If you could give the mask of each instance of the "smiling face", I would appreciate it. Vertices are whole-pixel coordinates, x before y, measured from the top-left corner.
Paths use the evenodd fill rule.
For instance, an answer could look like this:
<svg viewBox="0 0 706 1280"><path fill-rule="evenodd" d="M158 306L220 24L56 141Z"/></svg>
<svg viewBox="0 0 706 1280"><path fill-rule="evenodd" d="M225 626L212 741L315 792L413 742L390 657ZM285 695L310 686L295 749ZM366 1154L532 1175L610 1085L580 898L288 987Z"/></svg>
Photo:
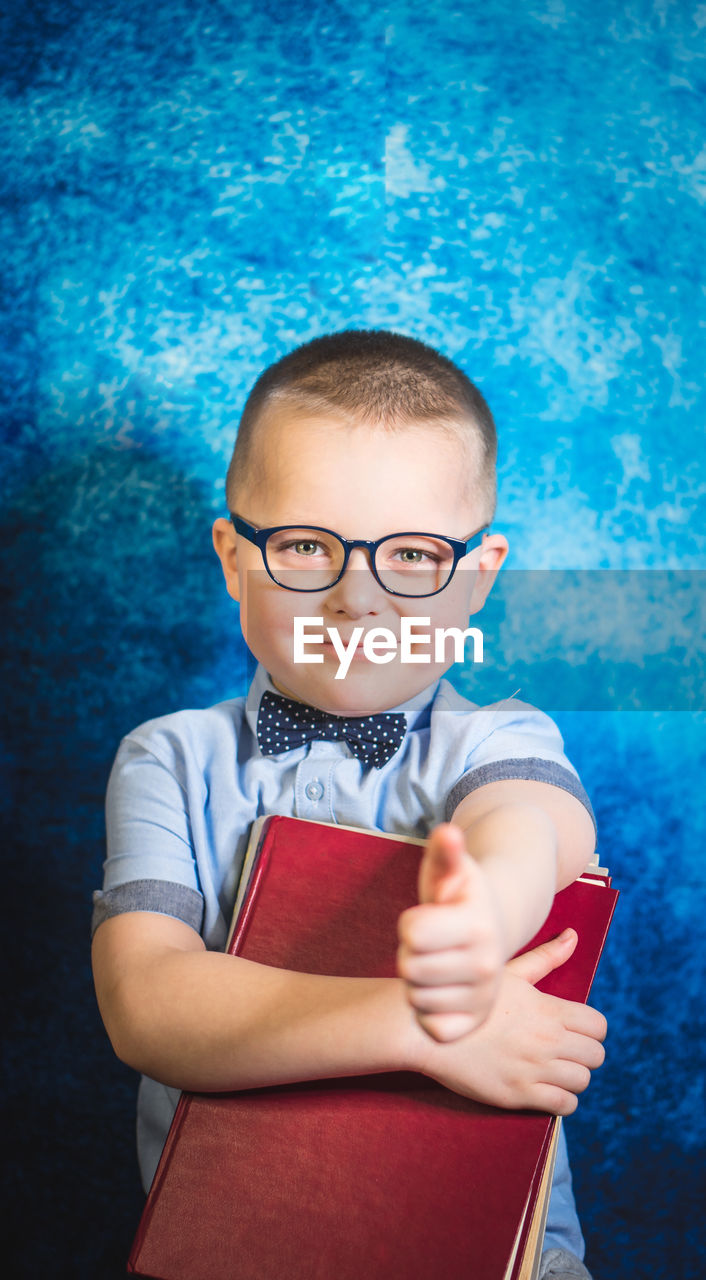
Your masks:
<svg viewBox="0 0 706 1280"><path fill-rule="evenodd" d="M488 520L481 494L474 494L467 449L458 437L438 427L415 425L388 431L362 425L351 427L332 416L308 413L281 404L270 407L258 429L258 455L253 472L257 482L244 488L237 502L237 514L259 529L281 525L312 526L333 530L344 538L374 540L397 532L422 531L465 540ZM436 596L413 598L391 595L374 579L366 550L354 548L341 581L328 589L303 593L279 587L267 574L260 551L223 519L214 524L214 545L221 561L229 592L241 605L241 626L247 644L282 693L333 714L366 715L392 708L429 686L452 664L453 646L447 645L448 662L402 663L399 652L383 666L364 656L361 639L345 678L335 679L340 660L331 642L308 651L323 654L323 664L294 663L295 617L319 617L347 643L355 628L386 628L399 638L402 617L430 618L429 628L467 627L469 615L481 607L507 547L501 535L487 536L480 547L461 560L450 584ZM303 543L298 551L309 556L313 548Z"/></svg>

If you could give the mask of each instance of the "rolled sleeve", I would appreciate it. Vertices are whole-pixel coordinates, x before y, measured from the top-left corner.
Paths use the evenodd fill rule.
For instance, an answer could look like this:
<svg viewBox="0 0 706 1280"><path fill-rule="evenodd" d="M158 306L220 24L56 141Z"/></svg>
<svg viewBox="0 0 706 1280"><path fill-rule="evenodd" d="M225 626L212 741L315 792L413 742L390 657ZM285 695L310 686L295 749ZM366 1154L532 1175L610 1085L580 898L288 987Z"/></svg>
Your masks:
<svg viewBox="0 0 706 1280"><path fill-rule="evenodd" d="M590 800L578 777L569 769L555 762L536 757L528 757L502 760L476 768L463 776L453 787L447 798L445 820L449 822L456 809L466 795L490 782L519 779L544 782L567 791L582 803L587 810L595 828L596 820Z"/></svg>
<svg viewBox="0 0 706 1280"><path fill-rule="evenodd" d="M183 885L160 880L138 880L118 885L112 889L95 891L93 895L93 911L91 923L91 938L101 923L114 916L133 911L147 911L166 915L184 922L200 933L204 910L204 901L201 893Z"/></svg>

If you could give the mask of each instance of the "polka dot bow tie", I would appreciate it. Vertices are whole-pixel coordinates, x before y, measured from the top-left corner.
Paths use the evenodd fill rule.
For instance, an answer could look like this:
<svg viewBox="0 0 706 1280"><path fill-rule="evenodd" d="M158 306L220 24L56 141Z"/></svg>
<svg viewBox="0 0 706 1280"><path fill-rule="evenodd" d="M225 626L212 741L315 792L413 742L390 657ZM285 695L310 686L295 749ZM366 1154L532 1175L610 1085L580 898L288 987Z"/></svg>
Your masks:
<svg viewBox="0 0 706 1280"><path fill-rule="evenodd" d="M257 724L257 733L260 749L264 755L276 754L297 748L316 739L345 741L356 758L366 765L380 768L391 758L401 745L406 729L406 717L400 713L386 713L361 717L344 717L331 715L302 703L265 691L261 700Z"/></svg>

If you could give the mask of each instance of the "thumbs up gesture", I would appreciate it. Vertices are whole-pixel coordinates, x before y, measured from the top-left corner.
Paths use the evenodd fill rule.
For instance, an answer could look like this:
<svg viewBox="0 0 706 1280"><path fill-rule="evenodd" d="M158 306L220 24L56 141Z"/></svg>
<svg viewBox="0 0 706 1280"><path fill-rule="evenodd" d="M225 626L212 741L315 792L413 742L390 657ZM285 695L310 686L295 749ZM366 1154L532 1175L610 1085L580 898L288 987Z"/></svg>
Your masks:
<svg viewBox="0 0 706 1280"><path fill-rule="evenodd" d="M467 852L462 830L451 823L436 827L429 838L419 871L419 905L402 912L398 924L399 946L397 956L398 975L406 982L408 998L423 1029L437 1041L454 1041L481 1026L493 1007L508 952L501 913L490 882L481 865Z"/></svg>

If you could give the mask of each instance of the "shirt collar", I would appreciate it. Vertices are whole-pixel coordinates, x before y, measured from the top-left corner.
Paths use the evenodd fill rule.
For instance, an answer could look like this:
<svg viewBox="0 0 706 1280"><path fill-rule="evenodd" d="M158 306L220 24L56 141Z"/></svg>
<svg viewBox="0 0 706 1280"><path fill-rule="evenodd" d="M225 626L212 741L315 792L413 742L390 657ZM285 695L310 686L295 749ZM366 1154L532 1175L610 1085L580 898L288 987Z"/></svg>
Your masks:
<svg viewBox="0 0 706 1280"><path fill-rule="evenodd" d="M267 690L276 695L284 696L275 687L269 675L262 665L258 664L246 698L245 709L246 720L254 736L257 737L257 722L260 703L263 693ZM432 684L409 699L393 707L384 708L385 712L403 713L407 720L407 731L414 726L430 705L437 691L440 682L437 678Z"/></svg>

